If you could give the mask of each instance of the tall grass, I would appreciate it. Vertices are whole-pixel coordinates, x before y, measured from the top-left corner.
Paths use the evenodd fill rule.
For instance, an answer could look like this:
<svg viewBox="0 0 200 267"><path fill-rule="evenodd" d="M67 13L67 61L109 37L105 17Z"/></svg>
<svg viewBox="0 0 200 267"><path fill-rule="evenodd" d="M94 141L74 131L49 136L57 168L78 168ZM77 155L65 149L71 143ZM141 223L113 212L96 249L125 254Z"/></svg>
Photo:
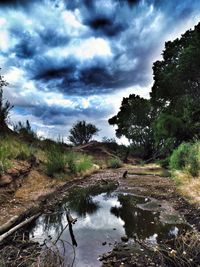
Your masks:
<svg viewBox="0 0 200 267"><path fill-rule="evenodd" d="M53 175L57 173L64 172L65 171L66 163L66 159L64 153L60 150L59 146L53 145L52 145L48 147L46 153L47 160L46 163L46 174L50 176L55 176Z"/></svg>
<svg viewBox="0 0 200 267"><path fill-rule="evenodd" d="M117 158L113 158L109 160L108 159L107 166L110 168L119 168L123 166L121 165L123 165L121 160Z"/></svg>
<svg viewBox="0 0 200 267"><path fill-rule="evenodd" d="M0 139L0 171L3 172L9 167L11 166L11 160L13 159L24 160L28 160L31 155L33 152L30 146L18 139L13 137L6 137L8 138L4 138Z"/></svg>
<svg viewBox="0 0 200 267"><path fill-rule="evenodd" d="M93 164L92 161L92 157L84 154L72 152L66 155L66 159L67 161L68 167L71 173L76 174L78 173L82 173L91 168Z"/></svg>
<svg viewBox="0 0 200 267"><path fill-rule="evenodd" d="M32 152L32 151L31 147L27 144L16 138L12 137L13 138L9 137L8 138L4 138L0 140L0 147L4 150L6 150L6 154L8 159L18 159L25 160L29 158Z"/></svg>
<svg viewBox="0 0 200 267"><path fill-rule="evenodd" d="M8 158L9 154L9 153L6 147L5 146L1 146L0 149L0 174L4 173L9 166L10 168L10 162Z"/></svg>
<svg viewBox="0 0 200 267"><path fill-rule="evenodd" d="M46 171L47 175L52 176L57 173L65 173L78 174L78 173L82 174L93 166L92 159L92 157L80 153L68 151L63 151L60 146L55 144L56 145L51 145L48 149L46 154L47 158L46 167Z"/></svg>

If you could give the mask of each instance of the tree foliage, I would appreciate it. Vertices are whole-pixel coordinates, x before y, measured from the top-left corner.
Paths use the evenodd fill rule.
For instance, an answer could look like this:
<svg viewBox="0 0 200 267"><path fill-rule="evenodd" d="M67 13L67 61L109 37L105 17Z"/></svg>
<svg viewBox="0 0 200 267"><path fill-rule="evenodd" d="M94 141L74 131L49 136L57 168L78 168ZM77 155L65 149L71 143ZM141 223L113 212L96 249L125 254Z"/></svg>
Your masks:
<svg viewBox="0 0 200 267"><path fill-rule="evenodd" d="M140 97L136 95L132 94L127 98L123 98L120 110L117 115L109 119L109 124L113 125L117 125L116 133L117 137L125 136L131 143L134 148L140 148L144 157L148 156L152 153L153 145L153 136L152 129L153 113L151 105L149 100Z"/></svg>
<svg viewBox="0 0 200 267"><path fill-rule="evenodd" d="M151 144L153 154L157 150L165 156L182 142L194 141L200 139L200 48L200 23L193 30L189 30L180 38L173 41L166 42L162 60L156 61L153 65L153 75L154 81L150 96L150 100L143 99L138 96L132 95L123 99L119 113L108 121L112 125L117 125L116 134L119 136L124 135L134 143L140 144L144 147L144 142L140 142L141 139Z"/></svg>
<svg viewBox="0 0 200 267"><path fill-rule="evenodd" d="M4 133L9 130L8 129L7 124L10 110L14 107L10 104L10 102L9 101L5 101L3 97L3 87L8 85L8 83L4 80L2 76L0 74L0 134Z"/></svg>
<svg viewBox="0 0 200 267"><path fill-rule="evenodd" d="M155 124L155 141L164 143L169 138L174 139L174 147L185 141L195 140L200 138L200 107L199 103L200 99L200 24L193 30L187 31L181 38L171 42L167 42L165 45L165 49L163 53L163 60L155 62L153 66L154 76L154 82L151 94L151 101L153 106L157 113L157 116Z"/></svg>
<svg viewBox="0 0 200 267"><path fill-rule="evenodd" d="M99 129L94 125L90 123L86 123L86 121L82 120L84 121L78 121L75 123L70 131L69 140L71 142L75 145L80 145L86 143L88 143L94 135L96 135L99 131Z"/></svg>

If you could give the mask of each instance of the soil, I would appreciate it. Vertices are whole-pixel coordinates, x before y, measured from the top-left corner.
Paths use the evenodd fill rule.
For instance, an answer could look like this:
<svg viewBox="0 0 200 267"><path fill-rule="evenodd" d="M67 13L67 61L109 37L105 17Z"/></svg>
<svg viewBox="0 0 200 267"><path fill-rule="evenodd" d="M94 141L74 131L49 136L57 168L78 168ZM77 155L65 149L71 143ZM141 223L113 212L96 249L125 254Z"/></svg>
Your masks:
<svg viewBox="0 0 200 267"><path fill-rule="evenodd" d="M89 186L96 184L106 184L111 181L118 184L118 190L155 198L163 203L167 201L172 208L180 213L193 228L200 232L200 205L192 205L188 203L186 199L178 195L176 188L172 180L168 177L166 172L162 169L158 167L150 165L142 166L125 165L123 168L117 169L101 169L89 176L72 178L70 181L65 181L52 179L41 174L39 167L30 167L30 165L24 166L21 162L21 169L18 163L18 174L14 179L11 171L9 175L13 178L13 182L9 183L5 186L0 188L0 211L1 209L0 225L4 224L15 215L19 215L19 220L36 213L39 211L49 210L59 203L61 203L63 198L67 195L69 188L76 185ZM129 256L134 254L134 249L130 245L128 248L122 244L117 244L117 250L121 245L120 253L116 254L116 251L108 255L109 260L107 261L104 256L104 266L148 266L143 264L144 259L143 254L137 253L134 255L138 255L138 260L134 259L138 264L131 262L134 258ZM8 243L5 243L0 245L0 255ZM150 266L157 266L154 262L149 262ZM123 175L126 170L128 172L125 179ZM25 172L19 172L23 168ZM9 267L14 265L5 265ZM125 257L126 261L122 261ZM34 248L33 244L30 245Z"/></svg>

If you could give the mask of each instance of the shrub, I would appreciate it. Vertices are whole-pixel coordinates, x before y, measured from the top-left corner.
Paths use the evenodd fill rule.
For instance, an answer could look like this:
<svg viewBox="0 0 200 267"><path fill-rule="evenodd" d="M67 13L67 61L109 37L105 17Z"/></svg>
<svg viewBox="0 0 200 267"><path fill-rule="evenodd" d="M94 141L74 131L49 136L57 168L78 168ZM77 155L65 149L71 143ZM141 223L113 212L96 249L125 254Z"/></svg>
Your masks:
<svg viewBox="0 0 200 267"><path fill-rule="evenodd" d="M189 172L192 176L197 176L199 172L200 168L200 142L195 142L197 143L183 143L176 149L175 149L170 158L170 168L173 170L185 170Z"/></svg>
<svg viewBox="0 0 200 267"><path fill-rule="evenodd" d="M122 163L120 159L116 158L113 158L109 160L107 164L108 167L111 168L118 168L122 167L123 164Z"/></svg>
<svg viewBox="0 0 200 267"><path fill-rule="evenodd" d="M66 157L67 159L68 167L71 173L76 174L76 173L80 173L84 172L92 167L93 163L92 162L92 157L84 154L76 153L68 153Z"/></svg>
<svg viewBox="0 0 200 267"><path fill-rule="evenodd" d="M93 164L92 163L92 157L90 156L85 155L81 155L80 159L77 161L76 166L77 164L77 169L79 173L82 172L83 172L91 168Z"/></svg>
<svg viewBox="0 0 200 267"><path fill-rule="evenodd" d="M189 143L182 143L178 148L174 150L170 158L170 169L178 170L182 170L186 165L189 157L191 148L191 144Z"/></svg>
<svg viewBox="0 0 200 267"><path fill-rule="evenodd" d="M50 176L54 176L55 173L65 172L66 160L64 153L61 152L63 151L60 151L59 147L55 145L51 145L48 149L46 153L47 158L46 167L46 174Z"/></svg>
<svg viewBox="0 0 200 267"><path fill-rule="evenodd" d="M200 142L196 142L198 143L194 143L191 148L188 160L188 170L192 176L197 176L199 172L200 168Z"/></svg>

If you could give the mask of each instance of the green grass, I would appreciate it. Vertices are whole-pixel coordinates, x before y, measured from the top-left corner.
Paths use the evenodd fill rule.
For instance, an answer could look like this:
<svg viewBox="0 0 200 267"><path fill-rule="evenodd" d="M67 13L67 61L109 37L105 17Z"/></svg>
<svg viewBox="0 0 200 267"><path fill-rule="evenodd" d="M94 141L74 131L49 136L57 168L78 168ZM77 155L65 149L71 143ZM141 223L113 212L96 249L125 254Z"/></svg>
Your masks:
<svg viewBox="0 0 200 267"><path fill-rule="evenodd" d="M93 164L91 156L87 156L87 155L75 152L67 151L63 151L60 146L55 145L51 145L47 150L46 154L47 158L46 165L46 174L50 176L54 176L57 173L82 174L86 171L92 168Z"/></svg>
<svg viewBox="0 0 200 267"><path fill-rule="evenodd" d="M62 173L65 174L82 174L93 167L92 157L79 153L66 150L66 148L63 144L56 142L52 141L47 143L47 144L43 150L39 147L35 145L30 145L19 138L12 136L13 137L0 138L0 174L3 173L11 166L12 160L16 159L17 160L29 160L32 154L37 156L35 157L41 157L44 165L44 170L47 175L52 177Z"/></svg>
<svg viewBox="0 0 200 267"><path fill-rule="evenodd" d="M71 173L75 174L80 173L82 173L92 168L93 163L92 161L92 157L84 154L72 152L71 152L66 155L66 159L67 161L68 167Z"/></svg>
<svg viewBox="0 0 200 267"><path fill-rule="evenodd" d="M8 159L18 159L25 160L29 158L32 152L32 150L30 146L22 141L16 138L12 137L13 138L9 137L8 138L4 138L0 140L0 145L3 149L7 151L6 154Z"/></svg>
<svg viewBox="0 0 200 267"><path fill-rule="evenodd" d="M54 176L56 173L65 172L66 163L66 159L64 153L60 150L58 146L54 145L52 145L48 147L46 153L47 160L46 163L46 174L49 176Z"/></svg>
<svg viewBox="0 0 200 267"><path fill-rule="evenodd" d="M108 159L107 166L110 168L115 168L113 169L118 168L122 167L123 164L121 160L117 158L113 158L109 160Z"/></svg>
<svg viewBox="0 0 200 267"><path fill-rule="evenodd" d="M0 149L0 174L4 173L7 169L8 168L10 167L10 160L8 159L9 153L9 152L6 146L1 146Z"/></svg>
<svg viewBox="0 0 200 267"><path fill-rule="evenodd" d="M0 172L4 172L5 170L11 166L11 160L15 159L22 160L28 160L31 155L33 152L30 146L18 139L13 137L6 137L8 138L4 138L0 139Z"/></svg>

